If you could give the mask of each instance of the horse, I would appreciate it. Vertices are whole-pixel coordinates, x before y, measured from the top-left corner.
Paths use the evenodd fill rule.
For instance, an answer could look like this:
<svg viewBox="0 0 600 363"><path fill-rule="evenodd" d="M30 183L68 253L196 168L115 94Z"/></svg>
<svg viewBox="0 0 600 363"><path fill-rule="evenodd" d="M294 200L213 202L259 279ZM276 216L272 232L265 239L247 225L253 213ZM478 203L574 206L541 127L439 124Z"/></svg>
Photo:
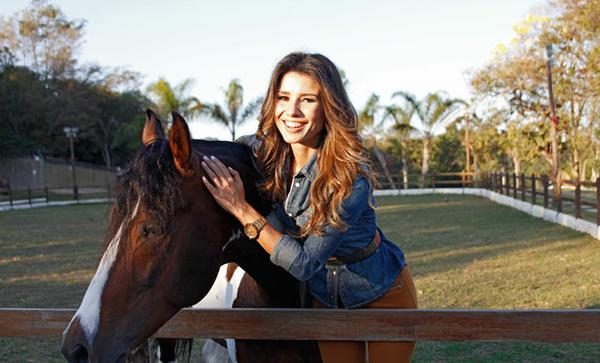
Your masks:
<svg viewBox="0 0 600 363"><path fill-rule="evenodd" d="M271 263L268 255L257 242L247 239L239 222L218 205L201 181L204 172L200 164L203 155L213 155L239 172L244 184L247 201L266 216L272 204L262 197L256 186L259 176L253 163L251 151L248 146L232 142L191 140L186 120L176 112L172 113L172 125L168 139L164 135L160 121L153 111L147 110L142 135L142 145L120 178L116 200L111 210L104 251L94 275L79 307L63 334L61 351L69 363L92 362L105 363L126 362L129 352L142 344L182 308L192 306L208 294L221 266L233 261L247 272L242 279L234 307L271 307L292 308L301 306L301 290L297 281L283 269ZM321 362L315 341L275 341L245 340L237 342L237 357L231 357L239 362Z"/></svg>

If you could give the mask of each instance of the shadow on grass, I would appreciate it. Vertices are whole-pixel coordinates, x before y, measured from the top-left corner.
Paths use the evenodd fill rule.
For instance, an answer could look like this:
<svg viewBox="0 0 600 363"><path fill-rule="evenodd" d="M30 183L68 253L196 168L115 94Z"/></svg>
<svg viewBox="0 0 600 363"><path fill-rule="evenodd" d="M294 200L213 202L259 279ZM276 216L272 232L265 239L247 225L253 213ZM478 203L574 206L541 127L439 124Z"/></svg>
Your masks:
<svg viewBox="0 0 600 363"><path fill-rule="evenodd" d="M70 282L66 281L30 280L20 281L9 283L0 283L0 290L3 292L0 295L0 307L7 308L38 308L42 307L47 308L77 308L85 292L90 280L86 278L85 281L74 281Z"/></svg>
<svg viewBox="0 0 600 363"><path fill-rule="evenodd" d="M400 245L408 256L409 263L420 276L461 268L474 261L482 259L490 259L503 255L529 249L553 249L557 252L575 248L586 239L586 235L528 215L515 209L499 205L481 197L444 195L428 195L424 196L386 198L380 200L380 206L377 210L379 224L388 238ZM595 241L590 236L589 241Z"/></svg>

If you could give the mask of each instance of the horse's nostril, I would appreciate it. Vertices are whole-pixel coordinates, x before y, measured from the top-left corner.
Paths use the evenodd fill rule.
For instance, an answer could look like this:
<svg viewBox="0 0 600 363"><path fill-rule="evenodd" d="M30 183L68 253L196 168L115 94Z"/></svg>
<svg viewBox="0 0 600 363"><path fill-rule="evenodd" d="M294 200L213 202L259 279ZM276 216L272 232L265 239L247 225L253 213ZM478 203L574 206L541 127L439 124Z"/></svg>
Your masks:
<svg viewBox="0 0 600 363"><path fill-rule="evenodd" d="M71 362L82 363L87 363L89 362L88 353L87 349L83 346L78 344L79 345L76 345L72 352L71 357Z"/></svg>

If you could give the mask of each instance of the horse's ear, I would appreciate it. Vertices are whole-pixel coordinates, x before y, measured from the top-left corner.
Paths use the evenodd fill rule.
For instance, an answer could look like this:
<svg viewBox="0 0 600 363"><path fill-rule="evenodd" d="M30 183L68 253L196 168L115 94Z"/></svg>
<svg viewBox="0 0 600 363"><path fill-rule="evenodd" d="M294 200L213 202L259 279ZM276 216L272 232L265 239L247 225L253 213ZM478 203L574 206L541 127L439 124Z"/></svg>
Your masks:
<svg viewBox="0 0 600 363"><path fill-rule="evenodd" d="M179 173L185 176L189 176L193 173L193 169L191 165L191 140L189 130L186 122L182 116L176 112L172 112L173 121L169 137L169 143L175 165Z"/></svg>
<svg viewBox="0 0 600 363"><path fill-rule="evenodd" d="M142 141L145 146L155 141L160 139L164 139L164 134L162 129L162 125L156 114L152 110L148 109L146 111L146 119L142 134Z"/></svg>

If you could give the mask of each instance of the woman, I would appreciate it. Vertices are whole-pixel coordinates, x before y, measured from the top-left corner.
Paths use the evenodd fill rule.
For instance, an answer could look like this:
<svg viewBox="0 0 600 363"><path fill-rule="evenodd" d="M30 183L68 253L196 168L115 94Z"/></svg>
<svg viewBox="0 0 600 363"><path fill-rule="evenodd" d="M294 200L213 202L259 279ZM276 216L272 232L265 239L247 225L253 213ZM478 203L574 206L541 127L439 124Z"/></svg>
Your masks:
<svg viewBox="0 0 600 363"><path fill-rule="evenodd" d="M357 131L357 115L345 91L338 69L328 58L319 54L291 53L282 59L274 69L259 119L259 126L253 146L258 166L265 179L260 189L276 202L276 209L266 219L246 202L243 185L238 173L213 157L205 157L202 164L206 172L203 182L220 205L239 220L249 238L255 239L270 254L272 262L284 268L296 278L307 283L316 307L343 308L417 308L417 299L413 281L401 250L386 238L377 227L372 194L373 177L369 172L369 162ZM318 342L323 362L365 362L365 342ZM410 361L414 348L414 342L367 342L370 363Z"/></svg>

